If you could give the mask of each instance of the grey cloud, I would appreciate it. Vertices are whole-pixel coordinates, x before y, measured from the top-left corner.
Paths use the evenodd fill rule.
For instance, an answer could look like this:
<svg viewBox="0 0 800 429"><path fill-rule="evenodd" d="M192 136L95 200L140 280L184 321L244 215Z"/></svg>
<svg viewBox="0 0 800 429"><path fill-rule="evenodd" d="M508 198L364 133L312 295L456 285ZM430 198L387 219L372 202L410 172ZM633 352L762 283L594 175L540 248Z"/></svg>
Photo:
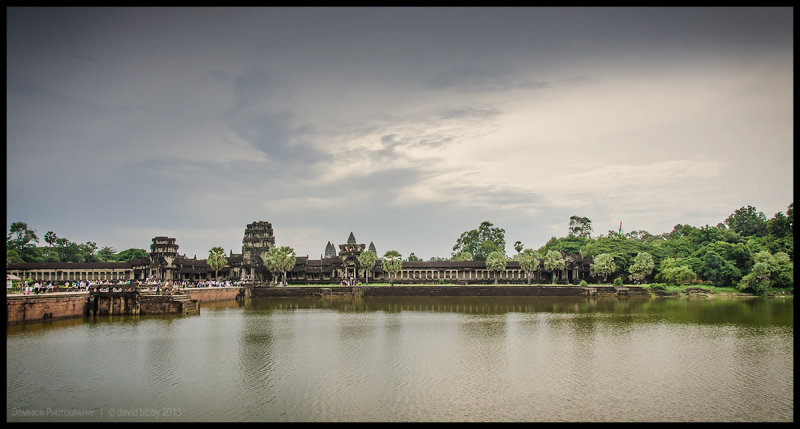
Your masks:
<svg viewBox="0 0 800 429"><path fill-rule="evenodd" d="M479 119L483 120L494 119L503 113L500 110L495 108L487 108L466 107L462 108L456 108L447 110L441 114L441 119Z"/></svg>

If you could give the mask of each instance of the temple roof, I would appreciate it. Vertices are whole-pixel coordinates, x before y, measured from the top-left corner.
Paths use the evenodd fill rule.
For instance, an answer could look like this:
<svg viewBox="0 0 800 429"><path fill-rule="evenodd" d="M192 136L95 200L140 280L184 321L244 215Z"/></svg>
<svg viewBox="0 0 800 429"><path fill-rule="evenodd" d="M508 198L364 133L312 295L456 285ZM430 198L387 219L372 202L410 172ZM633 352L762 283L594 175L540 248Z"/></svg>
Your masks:
<svg viewBox="0 0 800 429"><path fill-rule="evenodd" d="M348 238L347 243L348 244L357 244L353 232L351 232Z"/></svg>

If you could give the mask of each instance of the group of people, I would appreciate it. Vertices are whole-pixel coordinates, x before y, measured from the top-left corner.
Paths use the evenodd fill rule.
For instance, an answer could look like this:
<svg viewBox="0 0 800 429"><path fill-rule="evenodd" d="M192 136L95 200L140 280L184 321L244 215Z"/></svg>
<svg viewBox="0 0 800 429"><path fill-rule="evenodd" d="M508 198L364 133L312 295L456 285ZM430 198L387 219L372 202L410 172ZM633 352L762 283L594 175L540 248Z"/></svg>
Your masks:
<svg viewBox="0 0 800 429"><path fill-rule="evenodd" d="M29 282L21 283L18 286L24 295L37 295L41 293L45 293L57 291L60 289L70 291L88 291L97 287L106 287L115 285L130 284L130 281L125 282L125 281L112 282L108 281L80 281L66 282L60 285L54 285L51 281L47 284L36 282L30 284Z"/></svg>
<svg viewBox="0 0 800 429"><path fill-rule="evenodd" d="M89 291L101 288L111 288L138 283L139 281L124 280L114 281L88 281L83 280L79 281L67 282L60 285L55 285L51 282L47 284L36 282L32 283L26 282L14 286L26 295L57 291L58 289L70 291ZM226 280L211 280L194 282L186 281L180 281L174 282L158 280L151 277L145 282L153 287L160 289L168 284L174 287L180 288L209 287L236 287L243 286L249 283L249 278L234 281Z"/></svg>
<svg viewBox="0 0 800 429"><path fill-rule="evenodd" d="M40 293L51 292L55 288L51 282L47 285L41 284L39 282L35 282L32 286L25 282L23 291L24 295L29 295L33 294L37 295Z"/></svg>
<svg viewBox="0 0 800 429"><path fill-rule="evenodd" d="M353 286L357 284L357 280L352 276L347 276L347 277L341 280L340 282L340 286Z"/></svg>

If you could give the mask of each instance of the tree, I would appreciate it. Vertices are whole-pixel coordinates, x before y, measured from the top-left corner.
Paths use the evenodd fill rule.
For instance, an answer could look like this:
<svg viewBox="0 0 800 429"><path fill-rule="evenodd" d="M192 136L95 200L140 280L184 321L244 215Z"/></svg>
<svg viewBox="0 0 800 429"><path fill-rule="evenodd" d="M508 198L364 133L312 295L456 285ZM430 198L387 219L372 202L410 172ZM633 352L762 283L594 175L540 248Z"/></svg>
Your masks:
<svg viewBox="0 0 800 429"><path fill-rule="evenodd" d="M58 237L53 231L49 231L44 235L44 239L46 243L50 246L54 246L55 242Z"/></svg>
<svg viewBox="0 0 800 429"><path fill-rule="evenodd" d="M524 248L524 247L521 241L517 241L514 243L514 247L517 252L518 256L521 253Z"/></svg>
<svg viewBox="0 0 800 429"><path fill-rule="evenodd" d="M422 260L418 257L412 252L411 252L406 260L412 262L419 261Z"/></svg>
<svg viewBox="0 0 800 429"><path fill-rule="evenodd" d="M568 230L568 237L590 238L592 231L591 220L585 217L571 216L570 218Z"/></svg>
<svg viewBox="0 0 800 429"><path fill-rule="evenodd" d="M56 234L52 231L48 231L44 236L44 239L47 244L48 242L48 255L50 255L51 250L57 239L58 238Z"/></svg>
<svg viewBox="0 0 800 429"><path fill-rule="evenodd" d="M277 268L283 275L283 283L284 287L287 286L287 272L293 269L295 265L296 261L296 256L294 251L292 247L287 246L283 246L278 248L277 255Z"/></svg>
<svg viewBox="0 0 800 429"><path fill-rule="evenodd" d="M78 245L81 256L84 262L93 262L97 260L95 253L97 249L97 244L91 241Z"/></svg>
<svg viewBox="0 0 800 429"><path fill-rule="evenodd" d="M393 279L396 274L402 269L402 257L400 253L394 250L388 250L384 255L382 264L384 269L389 273L391 285L393 286Z"/></svg>
<svg viewBox="0 0 800 429"><path fill-rule="evenodd" d="M762 296L771 287L778 287L782 288L793 287L793 265L787 254L780 252L773 255L766 251L761 251L754 256L755 262L749 273L742 278L738 285L740 290L750 290Z"/></svg>
<svg viewBox="0 0 800 429"><path fill-rule="evenodd" d="M647 276L651 274L655 267L654 261L651 255L645 251L638 253L629 269L629 278L638 284L645 280Z"/></svg>
<svg viewBox="0 0 800 429"><path fill-rule="evenodd" d="M29 229L26 223L22 222L15 222L10 225L9 234L7 237L7 249L13 249L20 251L27 248L34 247L39 240L34 230Z"/></svg>
<svg viewBox="0 0 800 429"><path fill-rule="evenodd" d="M455 255L450 259L453 261L472 261L473 257L471 253L467 251L462 251Z"/></svg>
<svg viewBox="0 0 800 429"><path fill-rule="evenodd" d="M756 208L748 205L747 207L742 207L738 209L725 220L725 224L732 230L738 232L742 237L753 236L763 236L767 231L767 220L763 212L756 212Z"/></svg>
<svg viewBox="0 0 800 429"><path fill-rule="evenodd" d="M279 265L279 261L280 257L278 247L270 247L267 251L262 253L261 257L265 268L269 272L273 275L273 280L276 285L279 278L277 274L280 270Z"/></svg>
<svg viewBox="0 0 800 429"><path fill-rule="evenodd" d="M96 256L97 260L101 262L108 262L115 261L117 256L114 248L107 246L105 246L98 251L97 250Z"/></svg>
<svg viewBox="0 0 800 429"><path fill-rule="evenodd" d="M144 249L130 248L120 252L116 256L116 260L122 262L127 262L136 259L149 258L149 253Z"/></svg>
<svg viewBox="0 0 800 429"><path fill-rule="evenodd" d="M665 282L671 284L690 284L696 277L696 273L689 265L689 258L667 258L662 261L660 271L658 277Z"/></svg>
<svg viewBox="0 0 800 429"><path fill-rule="evenodd" d="M282 283L285 287L287 284L286 277L286 273L292 269L296 262L296 256L294 251L291 247L285 246L280 247L273 247L263 254L262 257L265 267L274 274L281 273L283 278Z"/></svg>
<svg viewBox="0 0 800 429"><path fill-rule="evenodd" d="M498 284L497 273L506 269L507 259L505 255L500 252L496 251L491 253L487 257L486 262L486 266L489 271L495 273L495 284Z"/></svg>
<svg viewBox="0 0 800 429"><path fill-rule="evenodd" d="M215 280L218 281L218 271L226 265L228 261L225 255L225 250L221 247L213 247L209 252L207 263L211 268L215 270Z"/></svg>
<svg viewBox="0 0 800 429"><path fill-rule="evenodd" d="M616 270L616 266L614 262L614 258L610 254L606 253L602 253L594 257L594 261L590 266L590 274L595 277L600 276L603 278L603 283L607 282L607 277L611 274Z"/></svg>
<svg viewBox="0 0 800 429"><path fill-rule="evenodd" d="M751 269L751 271L741 279L737 286L739 290L744 291L749 290L759 295L765 295L770 285L770 280L771 274L769 264L764 262L756 262Z"/></svg>
<svg viewBox="0 0 800 429"><path fill-rule="evenodd" d="M789 222L787 216L781 212L777 212L771 220L767 221L767 227L766 227L768 234L777 238L781 238L785 237L791 233Z"/></svg>
<svg viewBox="0 0 800 429"><path fill-rule="evenodd" d="M7 255L7 265L13 263L19 263L24 262L24 260L17 250L9 248L8 247L6 251Z"/></svg>
<svg viewBox="0 0 800 429"><path fill-rule="evenodd" d="M734 264L734 263L724 258L719 254L713 250L707 252L703 257L703 267L701 271L703 278L716 286L728 286L742 278L742 274Z"/></svg>
<svg viewBox="0 0 800 429"><path fill-rule="evenodd" d="M453 256L464 251L469 252L475 260L480 260L485 261L488 254L494 251L499 251L505 255L505 237L504 239L505 230L501 228L495 227L489 221L483 221L477 229L467 231L461 234L453 248Z"/></svg>
<svg viewBox="0 0 800 429"><path fill-rule="evenodd" d="M364 268L365 272L365 282L368 286L369 271L373 269L376 264L377 260L377 255L373 252L368 250L361 253L358 258L359 264Z"/></svg>
<svg viewBox="0 0 800 429"><path fill-rule="evenodd" d="M537 270L541 260L540 254L532 249L524 249L519 255L518 260L521 268L525 271L529 286L531 283L531 279L532 273Z"/></svg>
<svg viewBox="0 0 800 429"><path fill-rule="evenodd" d="M557 251L551 250L545 254L543 265L543 268L547 271L552 273L552 282L556 284L556 273L564 269L565 267L565 261L561 253Z"/></svg>

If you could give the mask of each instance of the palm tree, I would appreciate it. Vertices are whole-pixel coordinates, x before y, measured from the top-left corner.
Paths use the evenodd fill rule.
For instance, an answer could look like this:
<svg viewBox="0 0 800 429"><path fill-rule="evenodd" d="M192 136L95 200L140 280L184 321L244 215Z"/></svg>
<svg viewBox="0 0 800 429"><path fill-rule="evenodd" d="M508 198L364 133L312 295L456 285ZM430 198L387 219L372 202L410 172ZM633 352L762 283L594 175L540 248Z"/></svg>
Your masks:
<svg viewBox="0 0 800 429"><path fill-rule="evenodd" d="M211 268L215 270L215 281L218 281L218 270L222 268L228 263L223 247L213 247L210 251L208 256L207 263Z"/></svg>
<svg viewBox="0 0 800 429"><path fill-rule="evenodd" d="M525 249L520 253L518 258L520 266L526 273L529 286L531 283L531 274L538 269L540 262L541 257L538 252L533 251L533 249Z"/></svg>
<svg viewBox="0 0 800 429"><path fill-rule="evenodd" d="M368 250L361 253L358 258L359 263L365 270L365 279L366 279L365 283L368 284L369 271L373 269L377 261L377 255L373 252Z"/></svg>
<svg viewBox="0 0 800 429"><path fill-rule="evenodd" d="M393 287L393 276L397 274L402 268L402 255L398 252L394 250L390 250L385 253L383 261L383 265L385 270L390 274L390 282Z"/></svg>
<svg viewBox="0 0 800 429"><path fill-rule="evenodd" d="M279 247L272 247L264 254L261 255L265 266L270 271L274 273L281 272L283 275L282 285L287 286L286 277L286 273L293 268L296 262L296 256L294 251L291 247L285 246Z"/></svg>
<svg viewBox="0 0 800 429"><path fill-rule="evenodd" d="M486 263L486 267L491 271L495 272L495 284L498 284L497 273L506 269L507 259L501 252L496 251L491 253L487 256Z"/></svg>
<svg viewBox="0 0 800 429"><path fill-rule="evenodd" d="M553 277L552 278L553 283L556 283L556 272L564 269L565 265L565 262L560 252L555 250L551 250L546 253L544 259L544 263L543 265L544 269L552 273Z"/></svg>

